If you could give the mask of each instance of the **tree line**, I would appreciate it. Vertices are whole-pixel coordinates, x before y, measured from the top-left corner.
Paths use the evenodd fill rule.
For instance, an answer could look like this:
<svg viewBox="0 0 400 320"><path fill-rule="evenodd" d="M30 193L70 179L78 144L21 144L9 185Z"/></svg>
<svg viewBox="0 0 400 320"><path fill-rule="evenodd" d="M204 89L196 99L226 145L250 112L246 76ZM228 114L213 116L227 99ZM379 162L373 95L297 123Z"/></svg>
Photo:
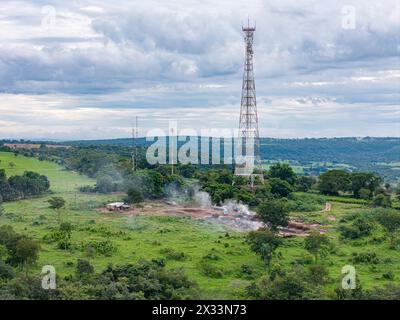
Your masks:
<svg viewBox="0 0 400 320"><path fill-rule="evenodd" d="M15 175L8 178L6 174L4 169L0 169L0 202L5 201L11 201L28 198L34 196L40 195L48 191L50 187L50 183L47 177L38 173L30 171L26 171L21 175Z"/></svg>

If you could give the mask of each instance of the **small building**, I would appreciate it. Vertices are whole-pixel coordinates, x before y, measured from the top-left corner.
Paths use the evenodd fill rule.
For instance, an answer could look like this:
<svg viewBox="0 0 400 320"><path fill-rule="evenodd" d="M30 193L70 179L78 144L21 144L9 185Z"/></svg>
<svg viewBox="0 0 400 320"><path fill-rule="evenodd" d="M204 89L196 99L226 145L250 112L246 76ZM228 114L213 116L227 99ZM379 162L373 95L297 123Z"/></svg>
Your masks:
<svg viewBox="0 0 400 320"><path fill-rule="evenodd" d="M128 205L123 202L115 202L113 203L107 204L106 207L109 211L125 211L130 209L130 205Z"/></svg>

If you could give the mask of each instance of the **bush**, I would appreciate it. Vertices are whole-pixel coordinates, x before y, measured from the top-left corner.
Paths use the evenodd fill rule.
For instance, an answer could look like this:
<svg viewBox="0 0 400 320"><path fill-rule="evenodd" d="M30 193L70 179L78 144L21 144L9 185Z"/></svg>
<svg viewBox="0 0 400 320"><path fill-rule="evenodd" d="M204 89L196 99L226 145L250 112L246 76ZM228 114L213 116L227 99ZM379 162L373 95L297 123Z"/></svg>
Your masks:
<svg viewBox="0 0 400 320"><path fill-rule="evenodd" d="M378 257L375 252L364 252L360 253L353 253L353 257L352 259L354 263L369 264L378 264L380 261Z"/></svg>
<svg viewBox="0 0 400 320"><path fill-rule="evenodd" d="M186 256L184 252L180 252L170 248L164 248L166 249L161 249L160 252L161 254L165 255L166 258L171 260L182 261L186 259Z"/></svg>
<svg viewBox="0 0 400 320"><path fill-rule="evenodd" d="M109 240L103 240L99 241L89 241L89 242L85 244L83 249L86 251L90 247L94 249L96 253L106 256L111 256L117 251L117 247Z"/></svg>
<svg viewBox="0 0 400 320"><path fill-rule="evenodd" d="M222 278L224 274L223 270L222 270L216 266L213 265L205 260L202 260L200 263L200 270L203 275L212 278Z"/></svg>
<svg viewBox="0 0 400 320"><path fill-rule="evenodd" d="M78 259L76 267L76 274L78 278L81 278L83 276L94 273L94 268L90 263L88 260L80 259Z"/></svg>
<svg viewBox="0 0 400 320"><path fill-rule="evenodd" d="M204 256L203 257L202 259L205 260L211 260L216 261L220 259L219 255L217 255L217 254L213 252L210 252Z"/></svg>
<svg viewBox="0 0 400 320"><path fill-rule="evenodd" d="M342 237L348 239L356 239L368 236L372 233L373 229L373 224L369 222L364 219L359 218L356 220L349 226L344 225L339 227L339 231L340 231Z"/></svg>
<svg viewBox="0 0 400 320"><path fill-rule="evenodd" d="M373 204L376 206L378 206L386 208L390 208L392 205L390 195L382 194L383 193L376 195L373 199Z"/></svg>
<svg viewBox="0 0 400 320"><path fill-rule="evenodd" d="M391 271L389 271L387 272L383 274L382 273L382 277L383 279L393 281L395 278L395 276L393 272Z"/></svg>
<svg viewBox="0 0 400 320"><path fill-rule="evenodd" d="M246 242L250 244L251 250L260 256L266 264L269 264L277 248L282 244L282 240L274 233L272 231L264 230L266 231L259 230L261 231L255 231L251 232L247 235Z"/></svg>
<svg viewBox="0 0 400 320"><path fill-rule="evenodd" d="M317 264L313 264L308 266L308 277L310 282L316 285L322 285L326 283L329 275L329 271L327 267L323 265Z"/></svg>
<svg viewBox="0 0 400 320"><path fill-rule="evenodd" d="M296 191L307 192L311 189L314 184L316 184L316 178L315 178L311 176L303 176L299 177L295 186L296 187Z"/></svg>
<svg viewBox="0 0 400 320"><path fill-rule="evenodd" d="M130 264L118 266L114 266L110 265L99 275L96 287L93 291L93 298L109 300L112 299L133 299L170 300L195 299L198 298L197 286L194 282L190 281L182 270L170 270L165 268L165 263L161 265L153 261L147 261L143 260L136 264Z"/></svg>
<svg viewBox="0 0 400 320"><path fill-rule="evenodd" d="M323 299L324 297L322 292L318 292L316 286L308 284L303 275L296 271L291 271L293 272L280 274L273 278L267 277L262 278L259 283L255 283L251 286L247 288L247 293L250 298L265 300L294 300Z"/></svg>
<svg viewBox="0 0 400 320"><path fill-rule="evenodd" d="M316 211L320 209L321 205L324 201L320 199L315 199L311 197L305 195L299 196L293 194L289 196L288 206L288 210L290 211L301 212L307 212Z"/></svg>
<svg viewBox="0 0 400 320"><path fill-rule="evenodd" d="M1 260L0 261L0 279L11 279L15 276L14 271L12 267Z"/></svg>
<svg viewBox="0 0 400 320"><path fill-rule="evenodd" d="M138 204L144 201L144 197L142 191L138 188L130 188L127 192L127 196L125 199L126 202L132 204Z"/></svg>
<svg viewBox="0 0 400 320"><path fill-rule="evenodd" d="M369 189L365 188L361 188L359 191L359 198L362 199L367 200L371 198L371 191Z"/></svg>
<svg viewBox="0 0 400 320"><path fill-rule="evenodd" d="M247 279L251 279L254 278L254 268L250 265L246 264L242 264L240 268L240 275L245 278Z"/></svg>

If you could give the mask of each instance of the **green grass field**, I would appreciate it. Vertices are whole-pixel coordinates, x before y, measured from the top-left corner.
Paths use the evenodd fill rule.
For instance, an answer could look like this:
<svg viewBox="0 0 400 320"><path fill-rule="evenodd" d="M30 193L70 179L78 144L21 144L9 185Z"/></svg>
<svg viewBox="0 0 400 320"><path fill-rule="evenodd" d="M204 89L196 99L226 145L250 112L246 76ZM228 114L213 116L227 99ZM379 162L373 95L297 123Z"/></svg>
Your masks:
<svg viewBox="0 0 400 320"><path fill-rule="evenodd" d="M26 170L36 171L49 177L52 194L37 198L2 204L7 212L0 219L0 224L12 225L16 231L26 234L41 241L42 248L38 265L31 271L39 274L42 266L47 264L54 265L59 275L64 276L74 273L77 258L89 259L98 272L109 263L118 264L135 262L141 259L158 258L164 256L163 249L170 249L185 253L186 258L181 261L167 259L167 268L183 268L192 280L199 284L203 298L214 299L228 299L243 298L245 288L250 282L241 276L240 269L243 264L252 266L256 278L262 275L266 269L259 257L252 253L244 242L245 234L232 232L207 222L186 218L146 216L134 217L121 216L117 213L102 214L94 209L108 202L120 199L122 195L100 195L79 193L78 188L83 185L94 184L94 180L66 170L56 164L20 156L16 157L11 153L0 153L0 168L5 168L8 175L19 174ZM299 221L316 222L323 224L335 247L334 252L328 256L324 262L329 267L331 280L326 286L331 292L337 285L341 276L341 269L344 265L351 264L352 252L376 252L379 258L379 263L374 265L355 265L359 277L364 288L380 286L391 281L381 277L390 270L395 276L393 283L400 283L400 250L390 250L387 241L383 239L383 232L378 227L372 236L359 240L341 241L337 229L341 218L354 214L367 214L373 211L363 203L344 203L332 197L328 199L334 206L330 213L322 212L323 206L314 212L294 212L290 214ZM73 248L69 250L59 250L55 244L44 242L42 238L58 228L57 214L48 207L47 199L55 195L66 198L67 205L62 214L63 221L71 222L74 227L72 235ZM280 250L282 258L275 258L274 263L290 269L294 262L302 259L307 255L302 238L287 238ZM109 240L117 247L117 251L109 257L97 253L89 257L83 248L88 242ZM200 264L203 257L210 253L217 255L219 260L209 262L224 274L219 278L211 277L201 272ZM14 162L15 167L10 167L9 162ZM319 195L312 195L316 197L324 197Z"/></svg>

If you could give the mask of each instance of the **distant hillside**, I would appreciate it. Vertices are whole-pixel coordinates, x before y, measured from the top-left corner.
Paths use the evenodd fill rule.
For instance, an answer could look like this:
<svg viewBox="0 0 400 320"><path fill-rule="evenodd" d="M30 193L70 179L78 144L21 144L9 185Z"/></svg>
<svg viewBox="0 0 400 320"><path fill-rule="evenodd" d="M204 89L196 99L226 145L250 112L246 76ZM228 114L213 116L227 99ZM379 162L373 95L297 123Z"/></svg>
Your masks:
<svg viewBox="0 0 400 320"><path fill-rule="evenodd" d="M318 175L323 172L330 169L342 169L350 171L369 171L378 173L388 181L400 183L400 138L378 138L368 137L363 139L355 138L329 138L287 139L261 138L261 149L262 159L267 167L271 162L280 161L286 161L292 164L298 173L308 175ZM68 142L67 144L79 146L99 145L126 146L132 146L134 140L127 138L125 139L102 140L86 141L76 141ZM145 138L137 139L137 144L141 146L147 146L153 142L146 142Z"/></svg>
<svg viewBox="0 0 400 320"><path fill-rule="evenodd" d="M400 138L364 138L363 139L351 138L286 139L261 138L261 147L262 159L267 160L278 160L287 159L302 162L308 162L312 161L319 162L343 162L347 163L368 162L393 162L400 161ZM63 142L65 144L85 146L92 145L109 145L132 146L134 142L129 138L122 139L102 140L90 140ZM146 142L145 138L140 138L136 140L139 146L145 146L153 142Z"/></svg>
<svg viewBox="0 0 400 320"><path fill-rule="evenodd" d="M388 181L396 182L400 183L400 138L378 138L369 137L361 139L353 138L329 138L287 139L261 138L261 151L263 163L267 166L272 162L281 161L286 161L293 165L298 173L308 175L319 175L320 173L330 169L344 169L350 171L370 171L378 173ZM90 146L97 147L101 146L106 148L111 147L110 150L121 147L129 147L133 146L133 141L130 137L121 139L99 140L87 140L63 142L62 145L66 145L86 147ZM139 146L146 147L154 142L147 142L145 138L140 138L136 141ZM5 143L18 143L18 141L0 141L0 146ZM179 146L186 142L179 142ZM22 141L25 143L30 143L30 141ZM42 142L34 142L33 143L39 144ZM56 146L60 144L52 143ZM129 149L125 151L129 153Z"/></svg>

